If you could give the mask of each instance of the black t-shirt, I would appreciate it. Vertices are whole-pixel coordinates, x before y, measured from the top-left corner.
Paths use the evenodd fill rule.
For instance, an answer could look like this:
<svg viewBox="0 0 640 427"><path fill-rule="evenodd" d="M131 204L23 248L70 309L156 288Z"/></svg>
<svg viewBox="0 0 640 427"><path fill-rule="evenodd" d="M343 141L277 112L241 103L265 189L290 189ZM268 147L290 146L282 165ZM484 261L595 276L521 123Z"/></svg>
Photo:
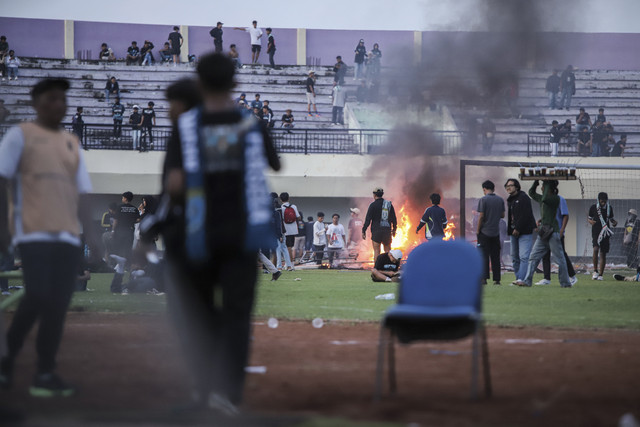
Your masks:
<svg viewBox="0 0 640 427"><path fill-rule="evenodd" d="M618 157L622 155L623 148L626 147L626 141L621 139L622 140L617 141L612 149L611 153L611 157L612 156Z"/></svg>
<svg viewBox="0 0 640 427"><path fill-rule="evenodd" d="M153 123L152 117L153 118L156 116L153 108L144 108L142 111L143 122L142 125L144 127L152 127Z"/></svg>
<svg viewBox="0 0 640 427"><path fill-rule="evenodd" d="M125 106L119 103L117 103L112 106L112 110L113 118L116 120L122 120L125 110Z"/></svg>
<svg viewBox="0 0 640 427"><path fill-rule="evenodd" d="M581 120L579 113L576 117L576 123L582 125L588 125L590 120L590 116L589 114L585 112Z"/></svg>
<svg viewBox="0 0 640 427"><path fill-rule="evenodd" d="M222 244L226 248L241 249L244 241L244 225L246 221L245 208L244 145L239 143L231 144L222 144L223 140L217 132L224 126L234 125L243 120L244 116L238 109L219 113L203 113L200 120L200 135L205 145L217 148L209 151L206 157L206 168L213 171L205 173L205 191L209 195L206 199L206 207L207 241L217 248ZM168 144L164 168L165 172L172 169L182 169L182 152L179 132L175 128ZM266 155L269 165L277 171L281 166L268 129L259 121L258 126L262 135ZM175 236L177 248L184 247L184 226L179 220L176 224Z"/></svg>
<svg viewBox="0 0 640 427"><path fill-rule="evenodd" d="M395 263L391 261L388 253L381 253L376 259L374 266L375 269L381 271L397 271L400 265L400 260L396 260Z"/></svg>
<svg viewBox="0 0 640 427"><path fill-rule="evenodd" d="M115 228L114 233L118 235L128 235L133 236L134 230L134 226L139 217L139 212L137 208L129 203L124 203L119 206L116 212L115 217L117 224Z"/></svg>
<svg viewBox="0 0 640 427"><path fill-rule="evenodd" d="M132 129L134 130L138 130L140 129L140 125L139 124L141 120L142 116L141 117L140 113L135 112L130 115L129 119L129 123L132 125Z"/></svg>
<svg viewBox="0 0 640 427"><path fill-rule="evenodd" d="M215 38L214 39L214 42L220 42L221 44L222 40L223 30L217 27L214 27L210 32L211 37Z"/></svg>
<svg viewBox="0 0 640 427"><path fill-rule="evenodd" d="M293 121L293 116L291 113L290 115L285 113L282 117L282 122L287 123L292 123Z"/></svg>
<svg viewBox="0 0 640 427"><path fill-rule="evenodd" d="M395 211L393 205L390 206L387 219L390 225L389 228L381 225L383 210L383 203L386 201L382 198L378 198L371 203L368 209L362 231L365 232L371 223L371 231L374 232L383 229L390 230L396 230L397 222Z"/></svg>
<svg viewBox="0 0 640 427"><path fill-rule="evenodd" d="M309 77L308 77L306 81L306 92L311 93L315 93L314 88L315 82L313 78Z"/></svg>
<svg viewBox="0 0 640 427"><path fill-rule="evenodd" d="M273 34L270 34L268 37L268 52L272 50L276 50L275 40Z"/></svg>
<svg viewBox="0 0 640 427"><path fill-rule="evenodd" d="M175 31L171 33L170 33L168 37L169 42L170 41L172 49L179 49L180 47L180 41L182 40L182 36L179 32Z"/></svg>
<svg viewBox="0 0 640 427"><path fill-rule="evenodd" d="M140 51L139 47L135 46L130 46L128 49L128 54L131 56L139 56L140 52Z"/></svg>
<svg viewBox="0 0 640 427"><path fill-rule="evenodd" d="M594 220L595 224L592 227L592 237L595 238L599 235L602 229L602 224L599 216L597 212L597 208L596 204L592 204L590 208L588 213L589 219ZM601 210L602 217L606 224L610 226L609 221L615 217L611 206L608 212L605 205Z"/></svg>
<svg viewBox="0 0 640 427"><path fill-rule="evenodd" d="M354 62L359 64L364 62L364 60L366 53L366 49L364 46L358 45L355 50L356 53L355 56Z"/></svg>

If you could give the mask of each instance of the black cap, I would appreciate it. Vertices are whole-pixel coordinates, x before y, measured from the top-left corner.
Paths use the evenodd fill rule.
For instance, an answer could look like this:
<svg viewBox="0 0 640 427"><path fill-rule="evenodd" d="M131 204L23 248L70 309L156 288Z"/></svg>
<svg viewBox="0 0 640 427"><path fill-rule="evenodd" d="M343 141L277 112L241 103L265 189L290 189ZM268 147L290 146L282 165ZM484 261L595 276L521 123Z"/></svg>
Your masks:
<svg viewBox="0 0 640 427"><path fill-rule="evenodd" d="M224 25L222 22L218 21L216 25Z"/></svg>

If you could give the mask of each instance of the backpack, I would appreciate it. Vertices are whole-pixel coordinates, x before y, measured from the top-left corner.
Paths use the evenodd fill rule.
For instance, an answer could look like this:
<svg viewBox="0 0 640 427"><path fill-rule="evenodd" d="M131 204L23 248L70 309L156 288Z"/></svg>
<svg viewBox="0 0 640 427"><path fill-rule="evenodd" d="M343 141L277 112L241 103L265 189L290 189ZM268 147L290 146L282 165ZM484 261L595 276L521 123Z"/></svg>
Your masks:
<svg viewBox="0 0 640 427"><path fill-rule="evenodd" d="M290 224L296 222L296 216L295 211L291 205L290 205L285 208L283 218L284 216L284 223L286 224Z"/></svg>

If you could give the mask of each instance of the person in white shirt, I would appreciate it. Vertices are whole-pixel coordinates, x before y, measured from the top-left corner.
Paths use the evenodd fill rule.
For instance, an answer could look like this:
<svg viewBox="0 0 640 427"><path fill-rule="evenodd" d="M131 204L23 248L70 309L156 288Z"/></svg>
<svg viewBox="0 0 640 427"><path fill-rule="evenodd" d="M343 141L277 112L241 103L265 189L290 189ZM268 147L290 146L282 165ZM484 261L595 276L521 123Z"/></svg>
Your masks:
<svg viewBox="0 0 640 427"><path fill-rule="evenodd" d="M255 19L252 23L252 27L243 28L239 27L234 27L234 29L249 32L251 39L252 64L257 64L259 55L261 50L261 38L263 34L262 30L257 27L257 22Z"/></svg>
<svg viewBox="0 0 640 427"><path fill-rule="evenodd" d="M346 239L345 234L345 230L342 224L339 224L340 215L336 213L332 215L332 223L328 227L326 233L328 241L328 255L330 267L334 268L334 256L336 259L336 263L341 251L342 251L345 246Z"/></svg>
<svg viewBox="0 0 640 427"><path fill-rule="evenodd" d="M317 220L314 224L313 229L314 234L313 239L314 254L317 265L321 265L324 254L324 250L327 242L326 233L326 227L324 223L324 212L317 212Z"/></svg>

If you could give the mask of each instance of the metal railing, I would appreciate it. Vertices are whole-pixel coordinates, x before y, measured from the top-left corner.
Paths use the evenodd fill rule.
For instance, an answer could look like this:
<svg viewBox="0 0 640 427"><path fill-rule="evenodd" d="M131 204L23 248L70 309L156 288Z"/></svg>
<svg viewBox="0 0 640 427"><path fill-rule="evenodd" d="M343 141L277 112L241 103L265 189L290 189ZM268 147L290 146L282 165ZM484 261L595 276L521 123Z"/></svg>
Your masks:
<svg viewBox="0 0 640 427"><path fill-rule="evenodd" d="M584 145L579 143L579 136L578 132L572 132L563 136L558 143L558 156L565 157L575 157L579 156L586 157L592 155L591 144ZM527 134L527 157L544 156L551 156L550 132L545 133L531 133ZM634 152L635 144L627 142L624 152L624 157L638 157L640 153ZM614 144L607 142L607 149L598 157L609 157ZM635 140L640 139L640 132L624 132L628 137ZM606 134L612 136L616 141L620 141L620 136L623 132L611 132Z"/></svg>
<svg viewBox="0 0 640 427"><path fill-rule="evenodd" d="M380 154L393 151L393 140L406 137L400 132L391 134L389 130L360 129L362 130L338 129L271 128L271 133L277 153L290 153L313 154L319 153L332 154ZM133 150L133 128L129 125L123 125L119 133L111 124L85 124L81 132L74 132L71 125L65 125L65 129L80 136L83 148L88 149L123 150ZM466 133L453 131L429 131L420 133L420 137L429 147L428 153L435 155L456 155L461 153L465 142ZM149 150L158 151L165 151L173 129L169 126L156 126L151 129L152 141L144 128L139 142ZM0 128L0 138L11 127L3 124Z"/></svg>

